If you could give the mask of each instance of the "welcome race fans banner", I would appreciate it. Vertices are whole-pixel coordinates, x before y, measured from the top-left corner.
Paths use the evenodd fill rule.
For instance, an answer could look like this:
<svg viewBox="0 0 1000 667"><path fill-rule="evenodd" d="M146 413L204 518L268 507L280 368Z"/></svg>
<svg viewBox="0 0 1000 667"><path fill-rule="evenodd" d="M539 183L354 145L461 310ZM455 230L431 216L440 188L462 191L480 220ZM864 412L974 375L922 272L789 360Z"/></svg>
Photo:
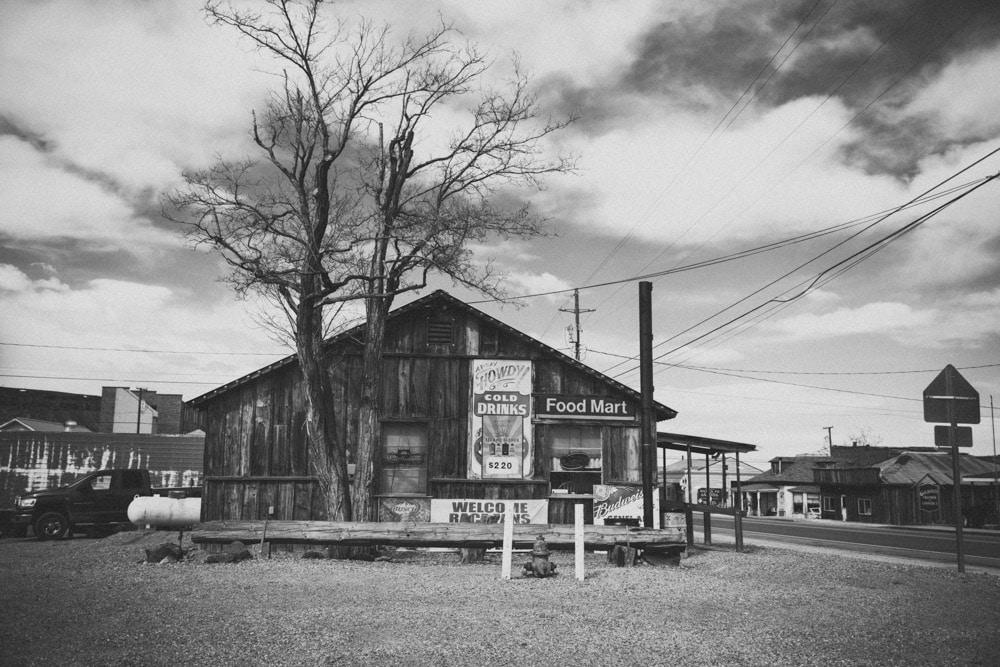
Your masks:
<svg viewBox="0 0 1000 667"><path fill-rule="evenodd" d="M481 523L503 523L509 505L513 511L514 524L544 524L548 522L548 501L543 499L515 500L453 499L431 499L431 522L442 523L458 523L462 522Z"/></svg>

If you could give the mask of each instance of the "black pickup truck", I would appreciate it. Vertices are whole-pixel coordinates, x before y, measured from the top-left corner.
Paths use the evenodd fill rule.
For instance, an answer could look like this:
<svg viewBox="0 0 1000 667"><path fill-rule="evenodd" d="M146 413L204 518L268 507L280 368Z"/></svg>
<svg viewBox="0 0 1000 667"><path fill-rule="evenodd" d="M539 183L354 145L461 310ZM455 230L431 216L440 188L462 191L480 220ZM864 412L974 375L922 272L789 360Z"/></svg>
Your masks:
<svg viewBox="0 0 1000 667"><path fill-rule="evenodd" d="M110 531L119 526L130 525L127 508L136 496L166 495L171 489L154 489L151 485L149 471L144 469L113 469L92 472L69 486L35 491L16 498L12 524L23 533L30 524L36 537L41 540L60 539L75 532L95 534ZM200 486L182 489L189 496L200 496Z"/></svg>

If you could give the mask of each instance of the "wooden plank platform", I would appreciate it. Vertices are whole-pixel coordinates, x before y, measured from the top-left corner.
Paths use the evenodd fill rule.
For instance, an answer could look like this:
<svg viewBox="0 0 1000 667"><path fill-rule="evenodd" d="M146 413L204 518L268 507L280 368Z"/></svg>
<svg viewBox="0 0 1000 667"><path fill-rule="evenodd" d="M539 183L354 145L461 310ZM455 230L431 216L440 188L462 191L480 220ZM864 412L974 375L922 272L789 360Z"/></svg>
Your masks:
<svg viewBox="0 0 1000 667"><path fill-rule="evenodd" d="M492 548L502 546L504 524L291 521L212 521L200 524L190 533L191 541L200 544L220 544L239 540L249 544L264 541L277 544L314 544L318 545L427 547ZM618 545L641 549L651 546L685 543L684 528L647 529L639 527L586 525L584 529L584 546L591 549L604 549ZM540 534L551 548L572 548L575 543L575 526L568 524L516 524L514 528L514 548L530 548Z"/></svg>

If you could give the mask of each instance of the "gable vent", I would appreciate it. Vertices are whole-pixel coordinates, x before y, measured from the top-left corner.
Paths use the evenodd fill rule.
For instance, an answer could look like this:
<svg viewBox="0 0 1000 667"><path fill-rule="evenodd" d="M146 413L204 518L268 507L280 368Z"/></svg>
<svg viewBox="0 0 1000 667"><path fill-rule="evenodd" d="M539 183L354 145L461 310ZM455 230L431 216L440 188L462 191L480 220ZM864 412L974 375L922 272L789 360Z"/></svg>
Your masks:
<svg viewBox="0 0 1000 667"><path fill-rule="evenodd" d="M454 345L454 328L452 320L428 320L427 325L427 341L428 345L445 345L449 346Z"/></svg>

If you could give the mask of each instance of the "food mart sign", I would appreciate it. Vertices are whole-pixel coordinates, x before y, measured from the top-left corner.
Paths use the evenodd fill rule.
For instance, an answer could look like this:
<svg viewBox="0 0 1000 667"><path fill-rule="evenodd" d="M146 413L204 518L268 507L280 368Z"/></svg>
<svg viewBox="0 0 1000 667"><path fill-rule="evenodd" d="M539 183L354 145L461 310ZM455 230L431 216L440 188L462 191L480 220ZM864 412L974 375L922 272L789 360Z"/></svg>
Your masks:
<svg viewBox="0 0 1000 667"><path fill-rule="evenodd" d="M634 403L605 396L593 396L542 394L536 394L535 399L535 414L539 417L577 419L602 419L625 420L633 421L637 419L637 410Z"/></svg>

